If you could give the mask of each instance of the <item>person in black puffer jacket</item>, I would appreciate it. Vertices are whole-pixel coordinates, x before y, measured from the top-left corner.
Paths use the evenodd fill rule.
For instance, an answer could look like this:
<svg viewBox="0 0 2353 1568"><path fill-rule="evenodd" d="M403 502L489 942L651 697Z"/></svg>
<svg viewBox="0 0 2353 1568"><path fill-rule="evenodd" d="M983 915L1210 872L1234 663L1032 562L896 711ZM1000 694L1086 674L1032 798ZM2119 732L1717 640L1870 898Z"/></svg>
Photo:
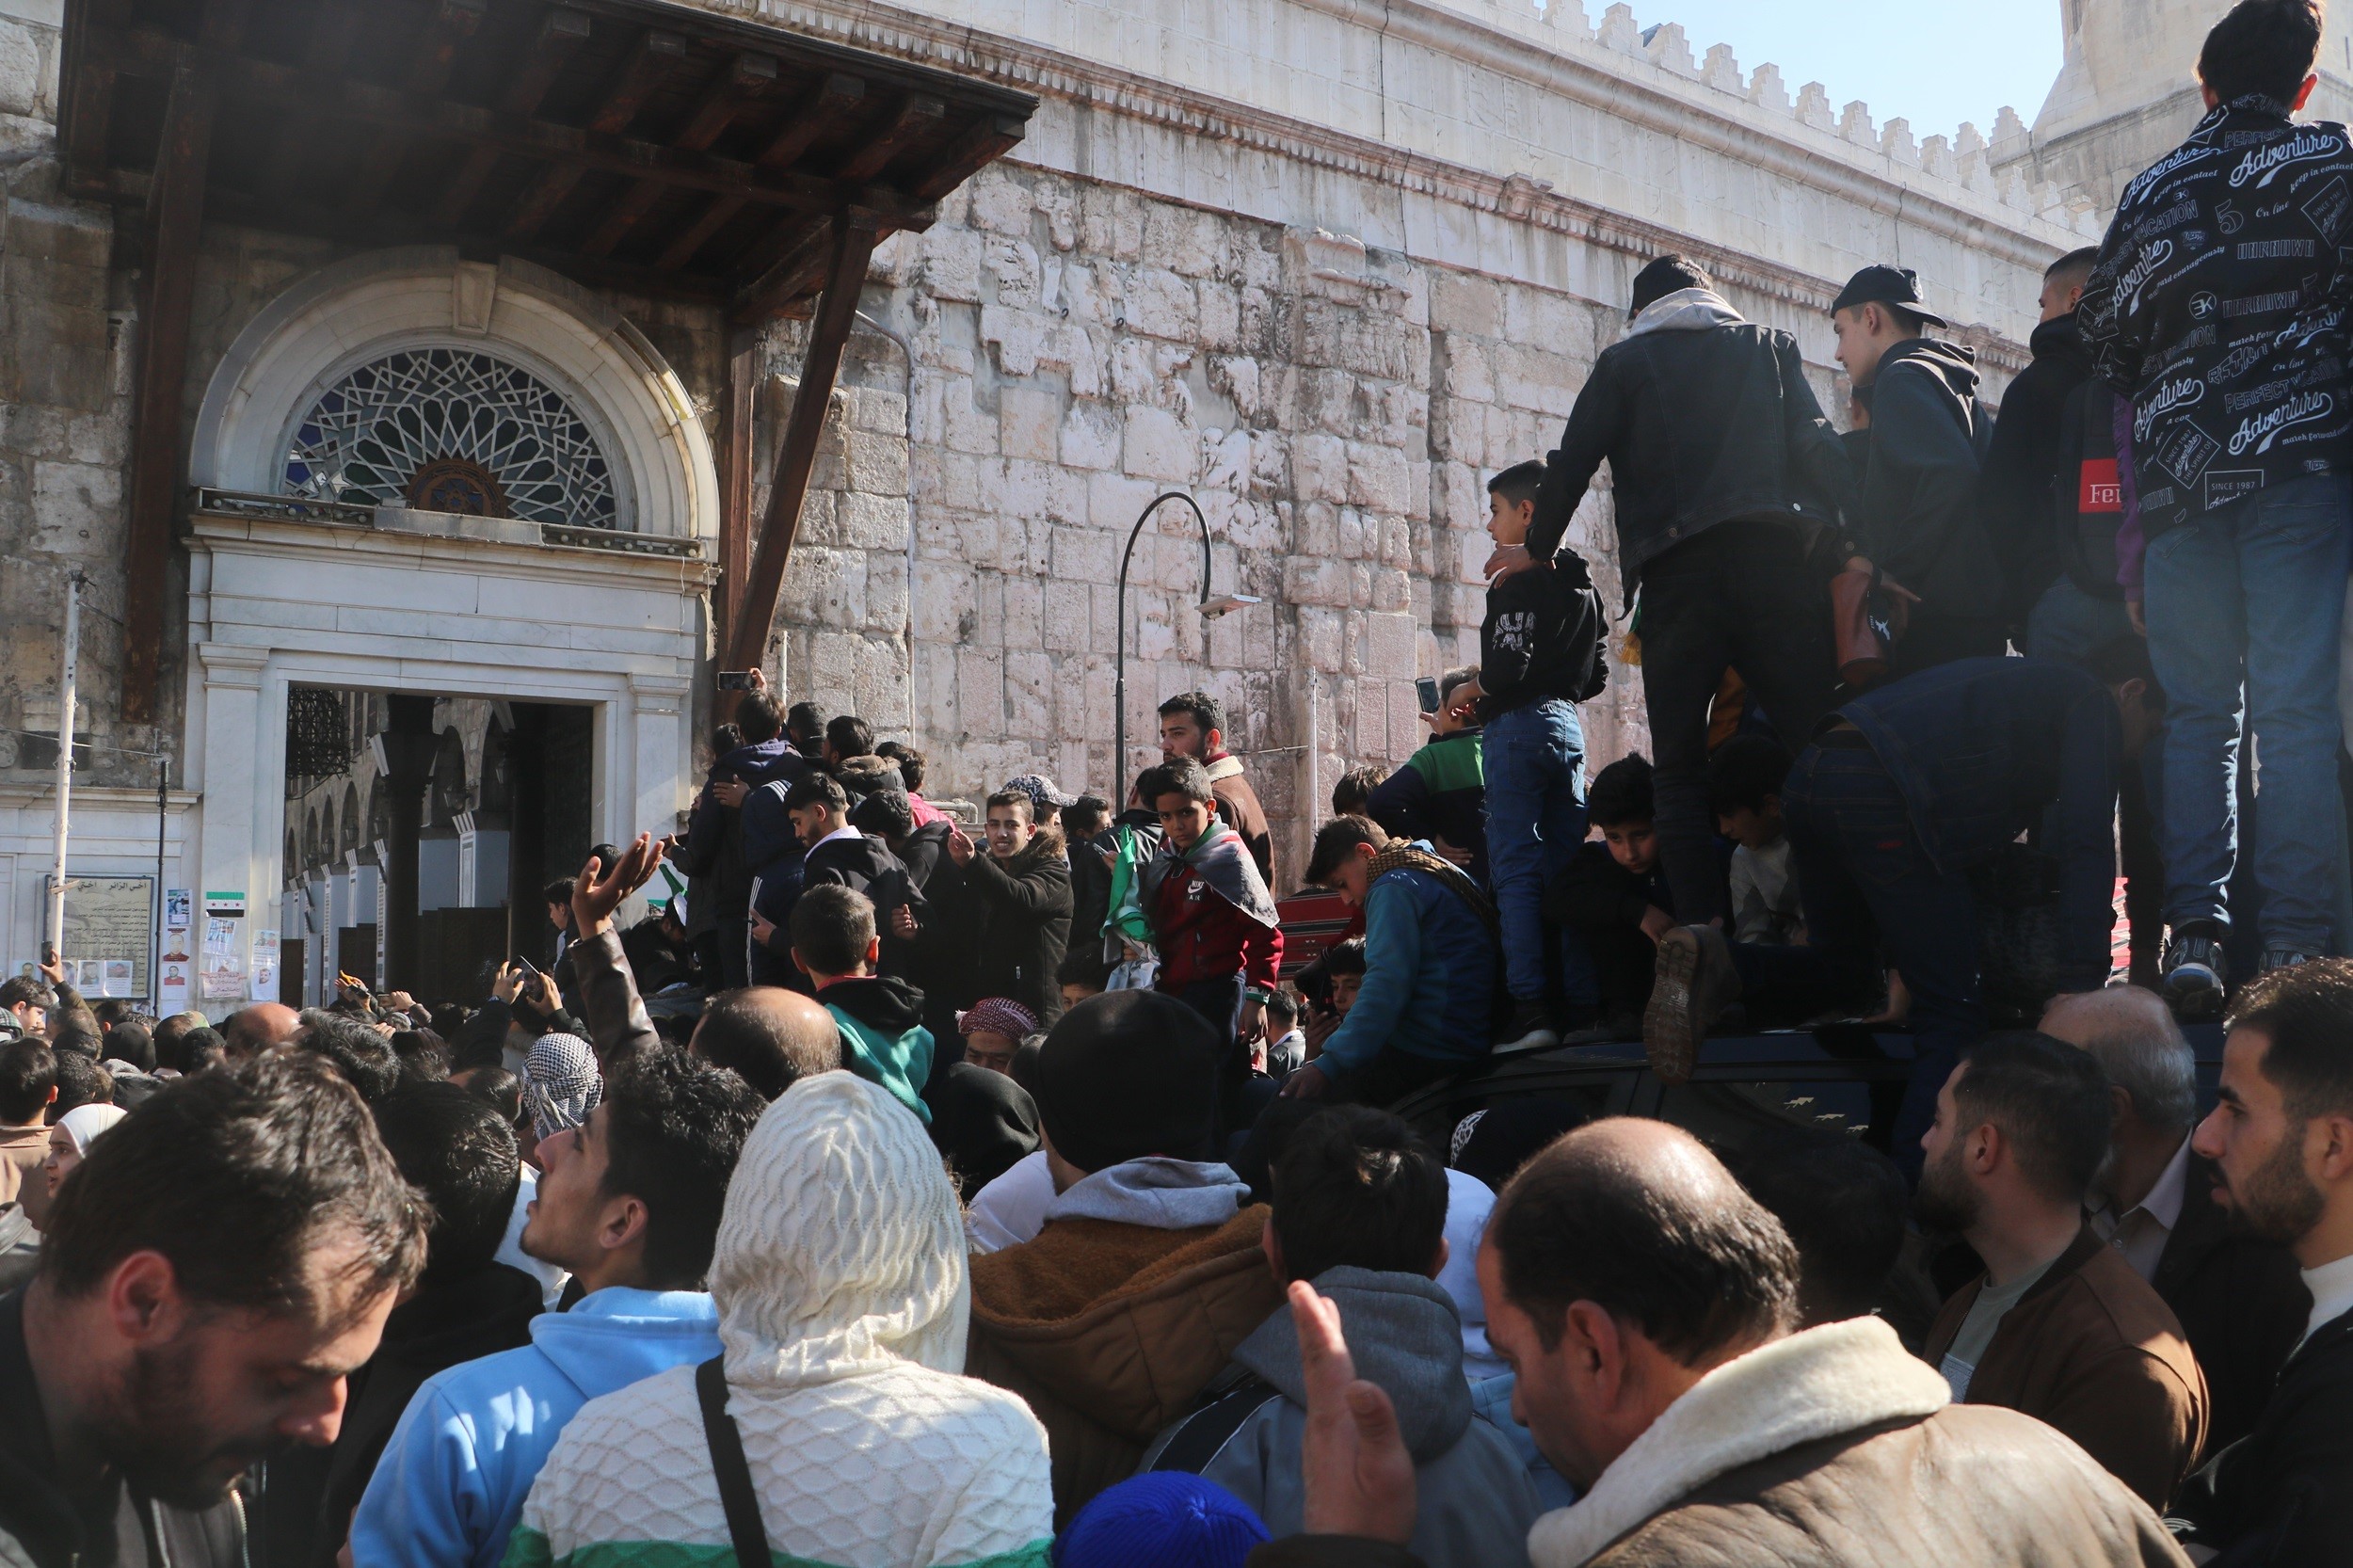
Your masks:
<svg viewBox="0 0 2353 1568"><path fill-rule="evenodd" d="M1066 950L1073 907L1070 875L1060 828L1034 826L1032 800L1025 792L1008 791L990 795L986 804L988 852L979 855L970 838L958 831L949 840L950 856L963 886L965 928L973 939L977 966L972 981L977 996L1002 996L1019 1002L1048 1031L1063 1013L1058 974Z"/></svg>

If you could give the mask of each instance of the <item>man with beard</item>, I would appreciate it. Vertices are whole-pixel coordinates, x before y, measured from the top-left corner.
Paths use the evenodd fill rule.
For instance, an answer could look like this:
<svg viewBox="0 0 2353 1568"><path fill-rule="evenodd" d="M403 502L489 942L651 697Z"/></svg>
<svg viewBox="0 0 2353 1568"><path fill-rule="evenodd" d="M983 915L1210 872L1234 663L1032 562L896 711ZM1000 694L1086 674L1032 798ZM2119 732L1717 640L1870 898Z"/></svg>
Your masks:
<svg viewBox="0 0 2353 1568"><path fill-rule="evenodd" d="M1986 1272L1947 1301L1921 1352L1943 1372L1957 1401L2006 1406L2040 1419L2066 1435L2160 1512L2197 1461L2208 1420L2206 1383L2175 1319L2157 1293L2084 1220L2084 1198L2106 1154L2111 1113L2107 1077L2089 1055L2050 1036L2021 1032L1990 1036L1966 1056L1939 1092L1934 1124L1921 1141L1928 1159L1914 1203L1923 1228L1963 1236L1986 1264Z"/></svg>
<svg viewBox="0 0 2353 1568"><path fill-rule="evenodd" d="M2212 1562L2225 1568L2341 1560L2353 1535L2353 960L2329 959L2265 976L2240 994L2229 1022L2218 1105L2192 1136L2194 1152L2213 1162L2218 1180L2215 1196L2245 1228L2293 1250L2313 1302L2304 1340L2292 1353L2253 1432L2201 1470L2185 1493L2180 1511L2195 1523L2192 1543L2219 1550Z"/></svg>
<svg viewBox="0 0 2353 1568"><path fill-rule="evenodd" d="M347 1375L371 1358L395 1301L416 1282L424 1262L427 1208L402 1178L358 1095L318 1058L294 1053L186 1078L161 1089L83 1161L52 1208L35 1283L0 1304L0 1560L46 1568L113 1568L113 1564L223 1568L245 1560L241 1512L229 1497L232 1482L258 1462L295 1444L331 1445L341 1430Z"/></svg>

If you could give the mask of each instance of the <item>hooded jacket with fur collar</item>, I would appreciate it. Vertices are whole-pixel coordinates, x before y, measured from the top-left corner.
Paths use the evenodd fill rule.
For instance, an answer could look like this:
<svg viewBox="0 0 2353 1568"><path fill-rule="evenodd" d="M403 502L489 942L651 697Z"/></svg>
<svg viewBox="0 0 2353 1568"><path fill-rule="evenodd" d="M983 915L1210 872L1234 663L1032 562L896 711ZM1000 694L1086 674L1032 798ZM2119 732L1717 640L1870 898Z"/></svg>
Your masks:
<svg viewBox="0 0 2353 1568"><path fill-rule="evenodd" d="M1225 1166L1153 1159L1099 1170L1055 1199L1036 1238L972 1260L972 1310L967 1371L1022 1396L1049 1432L1058 1528L1099 1491L1132 1473L1153 1437L1185 1410L1282 1300L1259 1243L1269 1210L1263 1206L1236 1209L1242 1187Z"/></svg>
<svg viewBox="0 0 2353 1568"><path fill-rule="evenodd" d="M1725 1568L1768 1562L1793 1568L1860 1568L1934 1563L1944 1568L2186 1568L2187 1560L2152 1511L2070 1442L2034 1419L1999 1408L1952 1405L1942 1375L1906 1352L1892 1328L1873 1318L1823 1325L1770 1343L1713 1369L1673 1403L1602 1474L1580 1502L1540 1518L1529 1535L1533 1568Z"/></svg>
<svg viewBox="0 0 2353 1568"><path fill-rule="evenodd" d="M959 1206L942 1163L922 1129L876 1085L840 1070L804 1079L767 1111L746 1143L724 1208L710 1278L720 1319L728 1411L739 1430L771 1552L778 1561L859 1568L1047 1568L1051 1542L1045 1434L1018 1400L962 1375L969 1293ZM733 1560L691 1366L681 1366L586 1404L567 1429L526 1503L507 1568L664 1568Z"/></svg>

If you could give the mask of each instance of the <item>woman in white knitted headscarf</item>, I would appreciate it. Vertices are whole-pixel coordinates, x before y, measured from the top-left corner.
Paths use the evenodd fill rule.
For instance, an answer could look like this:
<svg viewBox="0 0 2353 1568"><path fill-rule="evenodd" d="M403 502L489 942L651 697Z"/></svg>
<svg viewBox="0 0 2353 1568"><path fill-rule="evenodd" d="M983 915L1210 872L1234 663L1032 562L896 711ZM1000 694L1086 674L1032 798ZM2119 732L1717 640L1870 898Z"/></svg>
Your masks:
<svg viewBox="0 0 2353 1568"><path fill-rule="evenodd" d="M125 1118L126 1111L109 1104L84 1104L65 1113L51 1128L49 1153L43 1166L47 1196L53 1200L64 1180L80 1162L97 1138Z"/></svg>
<svg viewBox="0 0 2353 1568"><path fill-rule="evenodd" d="M769 1551L776 1558L852 1568L1044 1568L1049 1560L1052 1504L1045 1432L1019 1399L962 1375L968 1304L966 1248L955 1192L921 1124L881 1087L838 1070L799 1080L766 1112L744 1149L728 1194L709 1281L720 1313L727 1412L739 1432ZM533 1488L505 1561L513 1568L595 1557L604 1564L673 1563L732 1545L692 1367L680 1367L586 1404L568 1426Z"/></svg>

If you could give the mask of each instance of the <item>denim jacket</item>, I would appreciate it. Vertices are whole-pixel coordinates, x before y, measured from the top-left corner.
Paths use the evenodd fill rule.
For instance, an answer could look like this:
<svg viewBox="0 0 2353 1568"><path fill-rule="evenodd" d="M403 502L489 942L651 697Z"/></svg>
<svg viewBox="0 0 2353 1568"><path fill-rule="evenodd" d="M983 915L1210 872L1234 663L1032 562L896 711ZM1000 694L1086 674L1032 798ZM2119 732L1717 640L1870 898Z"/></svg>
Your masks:
<svg viewBox="0 0 2353 1568"><path fill-rule="evenodd" d="M2059 860L2065 967L2073 980L2097 985L2107 974L2115 872L2113 827L2122 760L2121 724L2114 696L2095 678L2073 666L2040 660L1988 657L1952 662L1880 688L1839 711L1865 737L1906 803L1909 817L1929 858L1942 872L1954 873L1989 859L2055 806L2054 833L2043 844Z"/></svg>

